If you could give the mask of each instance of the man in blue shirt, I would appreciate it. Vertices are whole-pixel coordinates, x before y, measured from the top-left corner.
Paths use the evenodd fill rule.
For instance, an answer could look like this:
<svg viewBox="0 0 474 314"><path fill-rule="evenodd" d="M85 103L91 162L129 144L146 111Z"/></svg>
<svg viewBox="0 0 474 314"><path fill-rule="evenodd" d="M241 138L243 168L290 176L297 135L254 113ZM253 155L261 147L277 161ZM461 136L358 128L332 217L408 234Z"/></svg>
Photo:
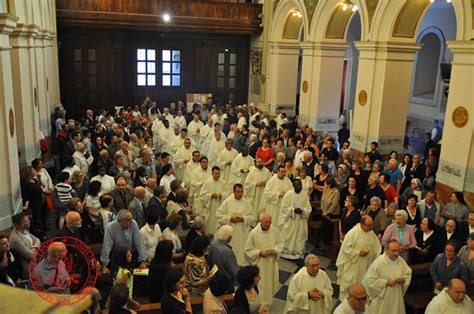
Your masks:
<svg viewBox="0 0 474 314"><path fill-rule="evenodd" d="M388 163L388 168L383 172L390 175L390 183L395 189L398 195L400 195L403 176L403 174L399 168L398 170L398 164L397 160L393 159L390 159Z"/></svg>

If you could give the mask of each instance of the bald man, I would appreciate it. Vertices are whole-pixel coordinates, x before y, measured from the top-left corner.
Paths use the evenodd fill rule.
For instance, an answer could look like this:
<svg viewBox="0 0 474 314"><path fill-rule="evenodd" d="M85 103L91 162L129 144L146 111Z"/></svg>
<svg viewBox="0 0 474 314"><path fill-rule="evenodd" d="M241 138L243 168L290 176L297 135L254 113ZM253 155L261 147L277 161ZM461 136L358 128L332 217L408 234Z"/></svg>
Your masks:
<svg viewBox="0 0 474 314"><path fill-rule="evenodd" d="M361 282L367 270L371 264L380 254L381 250L381 246L378 238L373 231L374 220L368 215L364 215L361 219L360 223L355 226L346 234L342 243L336 263L338 269L337 274L337 282L340 286L339 300L343 301L348 292L348 290L352 283L357 282Z"/></svg>
<svg viewBox="0 0 474 314"><path fill-rule="evenodd" d="M275 228L272 224L272 217L270 213L263 213L260 217L260 222L250 233L247 239L244 249L244 253L247 263L253 265L257 265L260 270L261 279L258 286L259 290L259 294L262 299L262 301L268 304L272 304L273 296L278 286L279 280L278 259L283 247L283 240L280 235L280 231Z"/></svg>
<svg viewBox="0 0 474 314"><path fill-rule="evenodd" d="M128 209L132 214L139 227L140 228L141 228L145 225L146 221L145 214L145 210L146 206L145 201L146 192L145 188L141 186L138 186L134 188L134 198L130 203L128 207Z"/></svg>
<svg viewBox="0 0 474 314"><path fill-rule="evenodd" d="M348 314L365 313L368 296L367 292L363 285L359 283L355 283L350 286L347 297L343 300L341 304L334 310L333 314Z"/></svg>
<svg viewBox="0 0 474 314"><path fill-rule="evenodd" d="M466 288L464 283L461 279L454 278L448 282L448 287L444 289L436 296L432 300L428 305L425 313L428 314L446 313L467 314L474 313L474 305L472 301L466 294Z"/></svg>
<svg viewBox="0 0 474 314"><path fill-rule="evenodd" d="M48 292L63 294L69 294L70 290L69 288L71 283L69 275L66 269L66 266L63 260L66 256L67 250L65 245L61 242L52 242L48 248L47 257L40 261L33 270L33 276L37 276L42 287Z"/></svg>
<svg viewBox="0 0 474 314"><path fill-rule="evenodd" d="M81 240L83 240L83 236L80 232L80 228L82 227L82 221L81 217L79 213L74 211L69 211L66 215L66 223L63 227L57 234L58 237L68 236L69 237L75 238Z"/></svg>
<svg viewBox="0 0 474 314"><path fill-rule="evenodd" d="M326 273L320 269L320 260L315 254L309 254L305 259L305 267L301 268L293 277L290 282L288 290L286 307L284 313L330 314L331 312L333 303L332 300L333 289L331 283L331 281Z"/></svg>

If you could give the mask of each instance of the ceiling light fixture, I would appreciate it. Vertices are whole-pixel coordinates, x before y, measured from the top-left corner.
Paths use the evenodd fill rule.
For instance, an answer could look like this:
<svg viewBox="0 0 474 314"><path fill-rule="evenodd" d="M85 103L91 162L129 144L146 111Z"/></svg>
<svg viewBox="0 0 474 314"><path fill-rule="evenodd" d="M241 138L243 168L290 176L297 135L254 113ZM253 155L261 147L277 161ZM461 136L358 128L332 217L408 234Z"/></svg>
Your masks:
<svg viewBox="0 0 474 314"><path fill-rule="evenodd" d="M343 11L347 11L349 8L352 12L356 12L358 9L358 5L354 4L352 1L348 0L345 0L340 3L342 5L342 9Z"/></svg>
<svg viewBox="0 0 474 314"><path fill-rule="evenodd" d="M163 14L162 18L164 22L169 22L171 18L170 14L166 13L164 14Z"/></svg>
<svg viewBox="0 0 474 314"><path fill-rule="evenodd" d="M292 11L292 15L296 17L301 18L302 16L302 14L299 10L295 9Z"/></svg>

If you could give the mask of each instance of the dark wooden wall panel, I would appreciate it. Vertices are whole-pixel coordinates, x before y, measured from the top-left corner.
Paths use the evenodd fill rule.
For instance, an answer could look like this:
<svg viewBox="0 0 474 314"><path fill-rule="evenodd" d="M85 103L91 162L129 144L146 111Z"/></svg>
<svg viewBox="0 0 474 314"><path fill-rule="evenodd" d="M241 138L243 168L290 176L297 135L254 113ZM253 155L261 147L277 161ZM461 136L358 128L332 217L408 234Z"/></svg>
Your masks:
<svg viewBox="0 0 474 314"><path fill-rule="evenodd" d="M61 89L62 102L70 115L79 117L85 109L90 107L95 109L106 108L111 110L116 106L129 106L140 103L146 96L150 96L163 106L172 101L184 100L187 92L211 92L223 103L232 94L235 103L246 103L248 90L249 48L249 35L232 35L210 34L195 32L150 31L114 30L68 27L62 26L58 30ZM177 49L181 51L181 87L161 87L159 83L154 87L143 87L137 86L136 77L136 48L152 48L157 49L157 55L163 49ZM75 83L74 60L74 48L90 48L96 50L97 66L97 89L98 93L97 102L80 94L80 90ZM219 89L216 84L217 68L217 52L224 52L225 48L238 54L238 62L236 78L237 84L235 89ZM157 73L161 72L161 64L157 63Z"/></svg>

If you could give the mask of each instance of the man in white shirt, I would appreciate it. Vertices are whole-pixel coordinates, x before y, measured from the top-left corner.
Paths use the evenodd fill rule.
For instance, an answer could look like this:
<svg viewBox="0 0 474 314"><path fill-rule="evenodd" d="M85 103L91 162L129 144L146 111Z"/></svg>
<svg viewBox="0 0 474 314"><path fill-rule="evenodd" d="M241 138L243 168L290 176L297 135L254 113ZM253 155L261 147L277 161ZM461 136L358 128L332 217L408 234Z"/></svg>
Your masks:
<svg viewBox="0 0 474 314"><path fill-rule="evenodd" d="M145 243L147 254L147 261L151 262L155 254L155 250L158 243L162 238L162 233L160 227L157 223L160 217L158 211L153 209L146 212L145 216L146 220L146 224L140 229L140 233Z"/></svg>
<svg viewBox="0 0 474 314"><path fill-rule="evenodd" d="M366 290L363 285L359 283L356 283L351 285L349 289L349 294L343 300L339 306L334 310L333 314L353 314L366 313L366 304L368 299L368 295Z"/></svg>

